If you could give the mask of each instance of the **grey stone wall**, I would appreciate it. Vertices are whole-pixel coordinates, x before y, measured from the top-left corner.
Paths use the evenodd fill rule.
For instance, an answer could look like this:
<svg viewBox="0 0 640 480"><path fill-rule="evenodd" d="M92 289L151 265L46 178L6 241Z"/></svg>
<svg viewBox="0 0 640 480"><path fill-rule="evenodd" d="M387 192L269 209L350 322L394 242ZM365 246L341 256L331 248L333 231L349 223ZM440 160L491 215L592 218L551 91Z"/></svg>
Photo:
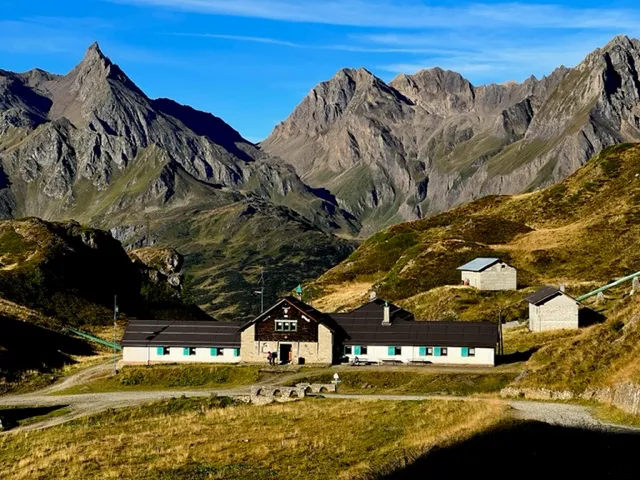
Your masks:
<svg viewBox="0 0 640 480"><path fill-rule="evenodd" d="M560 329L577 329L579 326L579 306L574 300L564 295L561 295L539 306L529 304L529 327L531 331L535 332Z"/></svg>
<svg viewBox="0 0 640 480"><path fill-rule="evenodd" d="M594 401L612 405L628 413L636 415L640 415L640 385L631 383L623 383L610 388L592 389L587 390L582 393L576 393L566 390L559 390L509 387L504 388L500 393L501 397L512 398L523 398L535 400L581 400Z"/></svg>
<svg viewBox="0 0 640 480"><path fill-rule="evenodd" d="M468 282L470 286L483 290L493 291L504 290L517 290L517 273L516 269L502 262L500 262L480 272L476 272L462 271L462 282Z"/></svg>

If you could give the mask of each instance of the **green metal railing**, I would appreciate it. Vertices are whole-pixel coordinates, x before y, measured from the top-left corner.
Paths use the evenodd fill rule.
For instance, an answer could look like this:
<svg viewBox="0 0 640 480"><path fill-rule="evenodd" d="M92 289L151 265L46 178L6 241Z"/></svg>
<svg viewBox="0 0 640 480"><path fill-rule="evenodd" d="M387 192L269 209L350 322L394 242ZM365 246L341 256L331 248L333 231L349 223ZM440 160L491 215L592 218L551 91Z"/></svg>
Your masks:
<svg viewBox="0 0 640 480"><path fill-rule="evenodd" d="M631 280L636 277L640 276L640 272L637 272L619 279L613 282L581 296L576 299L578 301L582 301L598 294L627 281Z"/></svg>
<svg viewBox="0 0 640 480"><path fill-rule="evenodd" d="M68 331L76 335L89 340L119 351L122 350L121 345L110 342L103 339L87 333L71 328L67 327Z"/></svg>

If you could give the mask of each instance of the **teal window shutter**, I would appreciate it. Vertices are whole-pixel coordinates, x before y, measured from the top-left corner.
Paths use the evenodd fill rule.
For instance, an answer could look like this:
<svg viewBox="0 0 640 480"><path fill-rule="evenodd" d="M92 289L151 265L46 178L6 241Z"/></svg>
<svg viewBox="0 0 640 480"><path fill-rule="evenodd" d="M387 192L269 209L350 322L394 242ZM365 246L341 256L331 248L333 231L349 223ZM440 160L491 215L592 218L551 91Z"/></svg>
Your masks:
<svg viewBox="0 0 640 480"><path fill-rule="evenodd" d="M164 351L163 347L159 346L156 351L158 356L163 356Z"/></svg>
<svg viewBox="0 0 640 480"><path fill-rule="evenodd" d="M468 347L462 347L461 351L462 353L462 357L468 357L469 355L469 351Z"/></svg>
<svg viewBox="0 0 640 480"><path fill-rule="evenodd" d="M419 347L419 355L422 356L426 356L426 351L427 351L426 347Z"/></svg>
<svg viewBox="0 0 640 480"><path fill-rule="evenodd" d="M235 357L239 357L240 355L240 348L235 348L234 351L234 355Z"/></svg>
<svg viewBox="0 0 640 480"><path fill-rule="evenodd" d="M183 348L183 354L184 356L188 356L189 354L189 349L190 348L187 347Z"/></svg>
<svg viewBox="0 0 640 480"><path fill-rule="evenodd" d="M441 347L434 347L434 356L441 356Z"/></svg>
<svg viewBox="0 0 640 480"><path fill-rule="evenodd" d="M218 354L218 348L216 347L212 347L210 350L210 355L213 356L217 356Z"/></svg>
<svg viewBox="0 0 640 480"><path fill-rule="evenodd" d="M361 347L359 346L354 346L354 355L360 355L361 353Z"/></svg>
<svg viewBox="0 0 640 480"><path fill-rule="evenodd" d="M395 356L395 347L393 346L388 346L388 355L391 356Z"/></svg>

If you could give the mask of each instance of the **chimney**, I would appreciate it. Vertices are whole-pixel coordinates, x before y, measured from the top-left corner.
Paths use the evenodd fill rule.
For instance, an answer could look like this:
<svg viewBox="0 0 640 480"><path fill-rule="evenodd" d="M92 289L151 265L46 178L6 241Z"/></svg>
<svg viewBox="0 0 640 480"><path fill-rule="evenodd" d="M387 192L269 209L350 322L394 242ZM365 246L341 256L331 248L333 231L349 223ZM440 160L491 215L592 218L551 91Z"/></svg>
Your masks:
<svg viewBox="0 0 640 480"><path fill-rule="evenodd" d="M563 292L564 294L565 290L565 286L564 284L560 284L559 288L560 292Z"/></svg>
<svg viewBox="0 0 640 480"><path fill-rule="evenodd" d="M389 303L385 301L384 308L383 320L382 325L389 325L391 324L390 315L390 308L388 304Z"/></svg>

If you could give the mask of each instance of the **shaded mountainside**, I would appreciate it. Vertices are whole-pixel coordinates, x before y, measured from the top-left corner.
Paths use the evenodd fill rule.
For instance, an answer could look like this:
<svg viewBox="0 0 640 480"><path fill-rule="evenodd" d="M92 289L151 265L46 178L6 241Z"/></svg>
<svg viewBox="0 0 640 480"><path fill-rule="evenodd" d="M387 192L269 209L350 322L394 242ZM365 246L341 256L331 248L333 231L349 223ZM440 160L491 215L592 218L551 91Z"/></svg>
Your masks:
<svg viewBox="0 0 640 480"><path fill-rule="evenodd" d="M36 69L23 74L0 71L0 216L6 218L32 216L50 220L72 219L109 231L128 248L148 246L171 247L184 244L183 214L189 210L200 215L198 223L225 228L210 212L259 201L266 210L285 212L272 224L258 220L252 228L256 238L286 236L290 230L308 232L328 255L321 268L309 271L313 275L332 265L330 261L339 260L352 249L351 244L329 234L338 232L348 235L359 231L358 221L340 209L335 199L326 191L309 187L302 182L291 166L274 161L217 117L165 99L149 99L95 44L90 47L81 63L66 75L53 75ZM226 267L244 277L239 291L236 281L196 279L206 297L224 296L229 291L247 301L252 291L246 286L257 279L248 275L247 265L228 263ZM197 240L189 244L187 264L194 265L196 257L205 262L211 257ZM309 276L304 269L288 270L284 264L282 274L288 274L287 289ZM198 273L217 268L217 264L198 264ZM244 221L251 222L260 216L244 216ZM262 258L264 264L273 264L273 257ZM218 244L213 249L225 251L225 244Z"/></svg>
<svg viewBox="0 0 640 480"><path fill-rule="evenodd" d="M182 298L182 257L173 250L148 248L128 255L121 245L108 232L84 227L76 222L56 223L31 218L0 221L0 393L29 384L45 386L63 366L74 363L74 357L95 355L94 346L68 334L65 327L74 327L100 334L100 329L113 323L113 300L117 294L121 320L130 317L208 319L207 315L197 307L183 304ZM53 374L45 377L38 376L37 372L47 372Z"/></svg>
<svg viewBox="0 0 640 480"><path fill-rule="evenodd" d="M181 300L181 272L177 264L170 272L159 270L151 263L137 257L132 261L120 244L108 232L84 227L76 222L54 223L33 219L0 221L0 297L40 313L43 318L55 319L58 323L43 326L60 330L66 325L79 326L103 325L112 322L114 294L118 296L119 311L125 316L170 318L176 308L181 311L181 316L193 318L208 318L198 307L185 307Z"/></svg>
<svg viewBox="0 0 640 480"><path fill-rule="evenodd" d="M515 194L550 185L567 177L605 147L622 142L640 140L640 80L637 67L640 62L640 41L621 36L590 54L575 68L560 67L550 75L539 80L533 76L524 82L475 86L457 73L434 68L411 75L400 75L387 84L364 69L343 69L332 79L315 87L287 119L261 145L262 150L290 162L308 184L326 188L334 194L340 205L361 221L364 236L391 224L425 217L490 194Z"/></svg>

